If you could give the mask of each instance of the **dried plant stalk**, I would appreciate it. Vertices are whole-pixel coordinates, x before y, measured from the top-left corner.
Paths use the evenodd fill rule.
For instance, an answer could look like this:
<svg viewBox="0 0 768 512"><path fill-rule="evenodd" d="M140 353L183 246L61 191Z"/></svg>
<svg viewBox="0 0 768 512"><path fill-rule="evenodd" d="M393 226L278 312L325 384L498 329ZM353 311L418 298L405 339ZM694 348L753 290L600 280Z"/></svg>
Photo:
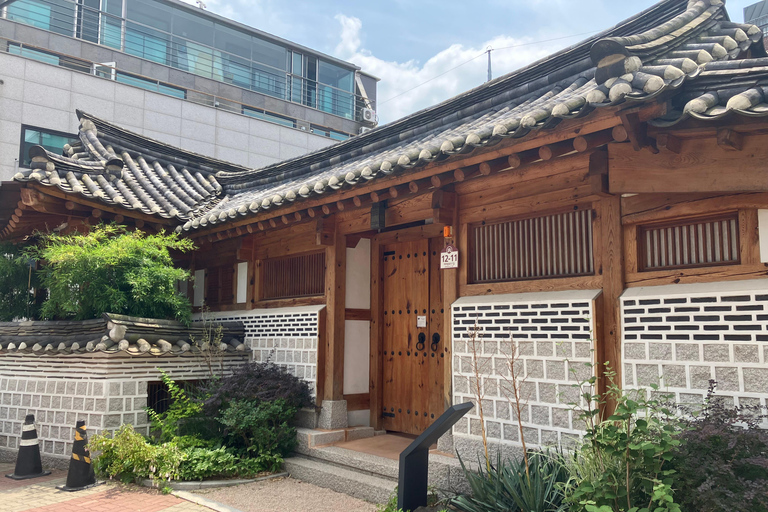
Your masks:
<svg viewBox="0 0 768 512"><path fill-rule="evenodd" d="M480 419L481 433L484 450L486 468L490 473L490 461L487 436L484 416L483 403L485 396L485 390L481 383L481 375L484 373L481 367L481 363L478 357L478 348L477 348L480 329L476 321L471 333L470 338L470 342L473 358L473 372L475 376L475 384L474 388Z"/></svg>
<svg viewBox="0 0 768 512"><path fill-rule="evenodd" d="M526 400L522 396L522 385L525 381L527 377L519 375L517 366L520 359L519 346L510 334L511 353L505 354L509 370L509 377L502 375L502 378L508 383L511 388L512 396L508 396L505 391L505 396L516 412L520 441L522 446L525 464L526 475L530 484L529 462L527 446L526 445L521 413L522 409L526 404Z"/></svg>

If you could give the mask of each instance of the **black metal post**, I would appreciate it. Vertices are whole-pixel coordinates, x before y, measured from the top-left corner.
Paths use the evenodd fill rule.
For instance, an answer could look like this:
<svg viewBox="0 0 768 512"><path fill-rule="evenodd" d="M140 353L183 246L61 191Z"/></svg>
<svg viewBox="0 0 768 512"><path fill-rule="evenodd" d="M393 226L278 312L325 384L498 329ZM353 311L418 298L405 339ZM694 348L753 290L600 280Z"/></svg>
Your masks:
<svg viewBox="0 0 768 512"><path fill-rule="evenodd" d="M400 454L399 465L398 494L398 508L407 511L412 511L421 506L427 506L428 461L429 447L433 444L474 406L470 401L462 404L454 405L447 410L436 420Z"/></svg>

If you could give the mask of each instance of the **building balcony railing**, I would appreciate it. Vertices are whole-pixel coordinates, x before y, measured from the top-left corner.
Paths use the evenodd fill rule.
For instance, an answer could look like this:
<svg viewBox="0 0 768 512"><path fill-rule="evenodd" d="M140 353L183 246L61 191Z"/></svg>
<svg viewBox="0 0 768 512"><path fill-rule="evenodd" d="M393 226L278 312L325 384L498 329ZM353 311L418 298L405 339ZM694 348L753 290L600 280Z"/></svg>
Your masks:
<svg viewBox="0 0 768 512"><path fill-rule="evenodd" d="M216 47L201 43L199 35L190 35L198 40L180 36L128 18L122 5L120 15L88 7L70 0L17 0L6 7L1 14L7 19L112 48L119 51L207 78L227 83L287 101L297 103L344 118L360 122L370 121L372 102L355 92L354 71L344 69L311 56L303 56L274 44L241 34L233 36L227 27L211 25L209 29L222 39ZM313 79L324 74L346 88ZM290 72L275 66L277 63L295 72ZM223 47L230 48L238 53L227 51ZM297 57L301 64L295 66Z"/></svg>
<svg viewBox="0 0 768 512"><path fill-rule="evenodd" d="M109 65L67 55L21 42L0 37L0 52L13 54L95 76L200 104L256 118L279 125L306 130L316 134L338 140L345 140L355 135L320 125L312 124L307 128L308 123L304 120L282 114L217 95L179 86L135 73L129 73Z"/></svg>

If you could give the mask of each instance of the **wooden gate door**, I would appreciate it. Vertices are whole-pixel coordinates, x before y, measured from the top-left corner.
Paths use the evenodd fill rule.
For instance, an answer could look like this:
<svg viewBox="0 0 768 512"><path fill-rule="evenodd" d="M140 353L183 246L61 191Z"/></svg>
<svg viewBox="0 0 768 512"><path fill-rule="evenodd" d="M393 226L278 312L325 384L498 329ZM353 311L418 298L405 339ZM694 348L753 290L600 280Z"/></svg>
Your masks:
<svg viewBox="0 0 768 512"><path fill-rule="evenodd" d="M382 255L383 283L382 393L383 427L387 430L416 434L422 433L444 410L443 393L445 350L442 335L443 311L439 264L439 255L442 248L442 239L424 240L397 243L384 246Z"/></svg>

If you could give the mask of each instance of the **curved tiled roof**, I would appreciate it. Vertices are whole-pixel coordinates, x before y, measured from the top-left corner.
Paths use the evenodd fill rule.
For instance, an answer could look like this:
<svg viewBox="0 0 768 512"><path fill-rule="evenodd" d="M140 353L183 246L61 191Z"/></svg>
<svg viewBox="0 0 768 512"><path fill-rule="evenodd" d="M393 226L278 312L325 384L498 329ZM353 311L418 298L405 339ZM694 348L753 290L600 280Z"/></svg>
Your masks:
<svg viewBox="0 0 768 512"><path fill-rule="evenodd" d="M749 115L768 114L768 60L762 45L762 32L755 26L730 22L721 0L665 0L621 24L545 59L444 102L331 147L301 157L258 169L247 169L172 148L81 113L80 147L68 149L66 158L38 149L35 169L17 174L16 180L38 182L148 213L177 219L182 231L191 231L254 214L274 211L290 204L416 168L556 125L560 120L584 116L599 108L652 100L665 93L673 96L671 110L652 123L668 126L689 117L712 119L734 112ZM748 49L756 59L739 60Z"/></svg>
<svg viewBox="0 0 768 512"><path fill-rule="evenodd" d="M80 321L46 321L0 322L0 353L66 354L103 352L108 354L123 353L130 355L194 355L209 350L220 353L246 354L243 323L233 322L222 324L222 338L218 346L211 347L201 343L205 338L205 326L197 325L186 327L178 322L167 320L149 319L113 314L104 314L102 318Z"/></svg>

